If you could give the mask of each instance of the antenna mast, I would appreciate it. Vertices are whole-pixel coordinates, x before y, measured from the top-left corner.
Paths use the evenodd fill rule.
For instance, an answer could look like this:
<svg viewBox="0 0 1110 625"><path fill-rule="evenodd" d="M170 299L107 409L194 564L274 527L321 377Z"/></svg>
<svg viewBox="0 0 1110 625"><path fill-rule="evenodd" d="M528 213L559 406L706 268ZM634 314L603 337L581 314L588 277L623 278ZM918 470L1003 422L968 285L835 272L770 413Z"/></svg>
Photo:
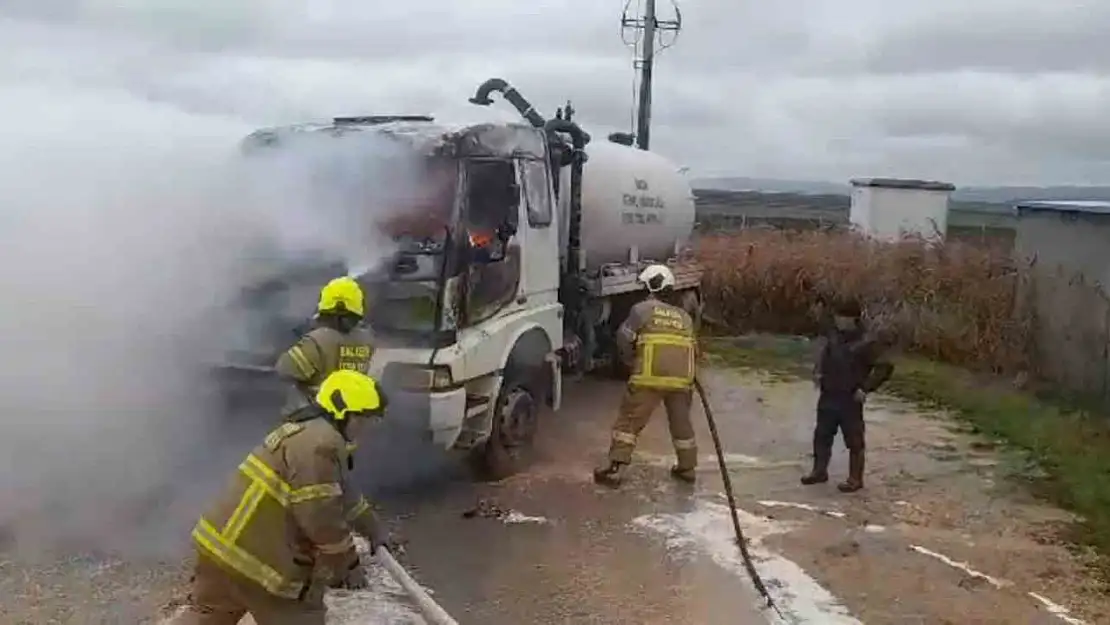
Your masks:
<svg viewBox="0 0 1110 625"><path fill-rule="evenodd" d="M669 0L674 9L675 20L659 20L656 11L657 0L644 0L644 10L642 16L630 17L629 10L632 0L627 0L621 22L622 28L622 38L626 44L633 48L635 54L633 68L639 70L639 91L635 97L636 117L634 137L638 148L646 151L649 147L653 70L655 55L675 44L682 24L682 14L675 0ZM669 42L663 41L664 35L669 32L673 34ZM659 38L659 47L656 51L656 42Z"/></svg>

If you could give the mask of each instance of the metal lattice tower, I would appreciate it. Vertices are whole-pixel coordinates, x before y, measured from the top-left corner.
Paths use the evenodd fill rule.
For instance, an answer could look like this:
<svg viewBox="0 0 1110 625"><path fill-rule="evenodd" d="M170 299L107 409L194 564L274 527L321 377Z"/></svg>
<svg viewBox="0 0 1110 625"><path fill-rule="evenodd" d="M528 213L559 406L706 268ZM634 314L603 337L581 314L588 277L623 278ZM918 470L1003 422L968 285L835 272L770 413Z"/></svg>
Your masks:
<svg viewBox="0 0 1110 625"><path fill-rule="evenodd" d="M622 40L635 51L633 66L638 72L638 91L636 87L636 79L633 80L633 91L635 118L633 131L636 145L639 149L645 150L649 148L654 56L675 44L682 24L682 14L675 0L668 0L674 9L674 19L666 20L657 19L656 0L640 0L644 7L637 6L636 17L630 17L629 12L633 0L627 0L621 22L622 30ZM669 41L664 41L666 33L673 33Z"/></svg>

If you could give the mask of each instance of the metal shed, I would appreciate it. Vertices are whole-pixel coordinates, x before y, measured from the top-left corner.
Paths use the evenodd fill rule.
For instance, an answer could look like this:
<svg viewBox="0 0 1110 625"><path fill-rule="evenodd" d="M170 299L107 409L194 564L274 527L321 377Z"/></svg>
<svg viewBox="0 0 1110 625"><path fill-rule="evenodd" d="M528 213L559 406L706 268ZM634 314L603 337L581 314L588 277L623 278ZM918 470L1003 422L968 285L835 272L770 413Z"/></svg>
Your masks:
<svg viewBox="0 0 1110 625"><path fill-rule="evenodd" d="M1097 393L1110 398L1110 202L1081 200L1020 202L1012 207L1016 218L1015 257L1029 264L1031 270L1023 294L1024 304L1033 306L1037 316L1036 332L1037 360L1045 375L1071 389Z"/></svg>
<svg viewBox="0 0 1110 625"><path fill-rule="evenodd" d="M887 240L896 240L907 235L916 235L927 239L944 238L947 228L950 194L956 187L949 183L924 180L885 178L860 178L851 180L852 187L849 220L854 228L869 236Z"/></svg>

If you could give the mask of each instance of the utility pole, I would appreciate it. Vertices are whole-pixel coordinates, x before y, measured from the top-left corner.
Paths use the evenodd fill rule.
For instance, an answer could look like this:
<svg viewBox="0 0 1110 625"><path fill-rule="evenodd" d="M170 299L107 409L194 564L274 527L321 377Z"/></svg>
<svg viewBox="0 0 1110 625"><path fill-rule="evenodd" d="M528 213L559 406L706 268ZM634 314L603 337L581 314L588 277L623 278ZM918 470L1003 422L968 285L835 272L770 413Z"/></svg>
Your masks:
<svg viewBox="0 0 1110 625"><path fill-rule="evenodd" d="M645 0L645 8L643 17L630 18L627 13L628 5L622 18L623 30L642 31L638 56L634 62L634 68L640 71L637 101L635 139L637 148L647 151L650 141L650 129L654 60L656 53L656 39L664 32L674 32L674 38L670 43L661 43L660 52L673 44L681 27L681 12L675 4L675 20L658 20L656 9L656 0ZM630 45L635 45L635 38Z"/></svg>

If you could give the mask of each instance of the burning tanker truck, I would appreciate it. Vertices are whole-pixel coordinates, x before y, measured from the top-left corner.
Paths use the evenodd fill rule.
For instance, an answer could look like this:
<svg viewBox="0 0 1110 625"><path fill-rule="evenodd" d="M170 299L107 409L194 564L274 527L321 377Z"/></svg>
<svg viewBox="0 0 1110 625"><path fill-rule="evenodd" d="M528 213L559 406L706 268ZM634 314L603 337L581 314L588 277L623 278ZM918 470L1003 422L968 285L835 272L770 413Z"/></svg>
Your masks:
<svg viewBox="0 0 1110 625"><path fill-rule="evenodd" d="M571 104L548 120L503 79L490 79L480 86L471 102L485 107L498 92L521 113L525 122L448 126L424 116L338 117L330 123L259 130L243 141L246 152L279 150L298 134L313 133L341 143L345 136L372 133L394 140L424 160L429 176L427 206L380 224L399 248L384 265L357 277L367 294L367 322L376 339L370 370L391 393L392 405L421 405L422 411L398 410L395 419L416 419L411 425L441 448L468 453L495 476L515 472L536 431L537 419L546 412L558 413L564 379L599 370L624 375L614 337L630 308L644 295L635 278L647 264L660 262L672 267L682 306L700 320L702 271L687 249L694 225L694 194L677 166L657 154L632 148L616 139L596 142L573 121ZM237 351L223 369L267 373L279 353L295 340L296 321L275 318L271 310L270 331L250 349ZM321 262L263 293L260 303L277 291L298 292L306 308L314 303L314 289L346 270Z"/></svg>

